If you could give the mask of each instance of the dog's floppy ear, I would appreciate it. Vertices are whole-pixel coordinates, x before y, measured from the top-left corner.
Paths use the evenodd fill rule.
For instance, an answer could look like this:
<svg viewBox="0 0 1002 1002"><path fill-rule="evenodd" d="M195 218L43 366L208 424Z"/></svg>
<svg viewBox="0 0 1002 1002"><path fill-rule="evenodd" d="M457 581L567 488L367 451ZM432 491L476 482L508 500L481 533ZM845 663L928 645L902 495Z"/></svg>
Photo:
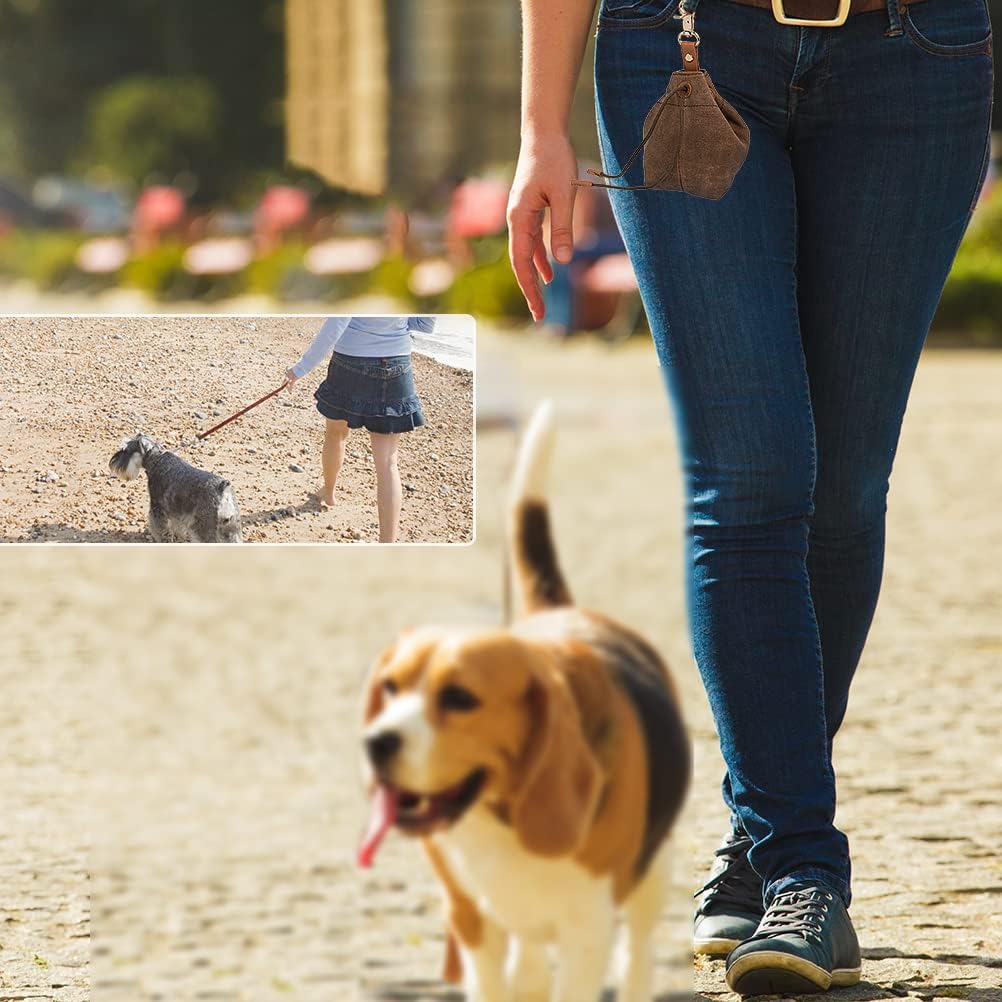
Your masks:
<svg viewBox="0 0 1002 1002"><path fill-rule="evenodd" d="M362 724L368 724L383 710L384 689L380 675L381 670L390 660L396 650L397 645L394 643L384 650L376 660L370 671L363 696L362 715Z"/></svg>
<svg viewBox="0 0 1002 1002"><path fill-rule="evenodd" d="M585 740L579 710L566 681L545 665L536 673L527 695L530 705L530 734L521 777L512 802L511 820L521 842L528 850L544 856L568 855L578 846L591 823L601 786L602 770Z"/></svg>

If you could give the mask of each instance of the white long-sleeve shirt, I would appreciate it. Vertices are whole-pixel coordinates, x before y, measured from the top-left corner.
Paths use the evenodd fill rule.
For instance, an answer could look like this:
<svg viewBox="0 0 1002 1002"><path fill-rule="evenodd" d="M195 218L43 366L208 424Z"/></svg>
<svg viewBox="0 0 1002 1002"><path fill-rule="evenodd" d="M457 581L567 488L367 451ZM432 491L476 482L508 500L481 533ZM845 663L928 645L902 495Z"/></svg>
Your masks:
<svg viewBox="0 0 1002 1002"><path fill-rule="evenodd" d="M339 353L359 357L389 357L411 354L411 330L429 333L435 329L435 316L334 316L326 319L310 345L291 369L297 377L302 377L312 370L336 348Z"/></svg>

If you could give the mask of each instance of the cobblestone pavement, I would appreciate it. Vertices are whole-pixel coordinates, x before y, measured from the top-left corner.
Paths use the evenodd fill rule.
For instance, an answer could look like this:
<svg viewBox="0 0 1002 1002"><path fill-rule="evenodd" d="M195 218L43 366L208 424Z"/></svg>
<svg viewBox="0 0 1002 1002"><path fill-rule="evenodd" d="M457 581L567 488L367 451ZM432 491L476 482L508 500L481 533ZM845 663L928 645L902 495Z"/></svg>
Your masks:
<svg viewBox="0 0 1002 1002"><path fill-rule="evenodd" d="M350 548L207 550L13 547L0 549L0 652L4 674L2 787L0 999L42 998L70 1002L87 998L87 898L93 897L92 998L127 1002L196 1000L458 1000L436 981L442 945L436 888L414 847L392 838L372 872L357 871L351 858L364 816L355 751L355 721L361 681L373 656L402 626L421 621L496 622L500 610L499 496L514 446L510 431L480 434L479 543L464 549L391 551ZM888 565L884 593L836 756L841 786L840 822L853 839L857 880L854 910L866 957L863 986L837 994L845 1002L901 996L1002 1002L1002 865L999 854L1002 690L998 685L1002 466L998 463L1000 356L929 353L922 363L892 484ZM697 750L696 789L676 836L679 894L660 930L659 999L693 997L685 946L688 891L700 880L725 818L715 792L721 763L686 637L681 582L681 502L669 421L652 355L640 347L567 346L485 337L479 365L524 411L542 392L555 395L562 423L553 481L557 540L577 597L642 629L665 652L680 681ZM730 1002L719 963L696 968L695 997Z"/></svg>

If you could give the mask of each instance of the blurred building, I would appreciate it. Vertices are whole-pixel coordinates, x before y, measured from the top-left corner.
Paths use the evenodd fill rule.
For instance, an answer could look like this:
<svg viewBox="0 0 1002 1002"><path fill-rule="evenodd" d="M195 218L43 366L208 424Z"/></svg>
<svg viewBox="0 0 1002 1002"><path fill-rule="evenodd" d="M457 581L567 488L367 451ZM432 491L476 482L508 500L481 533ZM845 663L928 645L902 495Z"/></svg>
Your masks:
<svg viewBox="0 0 1002 1002"><path fill-rule="evenodd" d="M291 162L315 169L334 184L371 194L389 190L416 196L490 164L514 162L519 144L520 6L517 0L348 0L287 0L288 152ZM576 110L587 156L594 145L592 113L585 93Z"/></svg>
<svg viewBox="0 0 1002 1002"><path fill-rule="evenodd" d="M343 0L287 0L287 92L286 107L287 157L292 163L313 169L338 186L366 193L379 193L385 189L389 175L389 145L390 99L387 69L388 50L384 4L375 0L360 3Z"/></svg>
<svg viewBox="0 0 1002 1002"><path fill-rule="evenodd" d="M390 191L417 199L444 184L489 165L512 163L518 151L520 68L520 3L515 0L287 0L287 156L292 163L314 169L334 185L372 195ZM572 137L581 160L597 160L591 77L593 52L590 44L572 114ZM996 25L1002 18L1002 0L985 0ZM996 97L995 127L998 131L1002 97ZM996 94L1002 96L1002 74L996 74Z"/></svg>

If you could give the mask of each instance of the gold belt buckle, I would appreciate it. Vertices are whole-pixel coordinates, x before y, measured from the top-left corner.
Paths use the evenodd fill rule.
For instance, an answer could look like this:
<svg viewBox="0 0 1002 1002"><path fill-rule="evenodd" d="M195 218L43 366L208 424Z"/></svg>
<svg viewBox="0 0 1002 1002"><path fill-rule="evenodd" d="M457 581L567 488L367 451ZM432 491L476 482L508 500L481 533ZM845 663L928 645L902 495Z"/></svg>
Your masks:
<svg viewBox="0 0 1002 1002"><path fill-rule="evenodd" d="M821 20L789 17L785 12L784 0L772 0L772 9L776 21L782 24L801 26L826 27L835 27L842 26L846 21L850 13L851 0L839 0L838 10L834 18Z"/></svg>

